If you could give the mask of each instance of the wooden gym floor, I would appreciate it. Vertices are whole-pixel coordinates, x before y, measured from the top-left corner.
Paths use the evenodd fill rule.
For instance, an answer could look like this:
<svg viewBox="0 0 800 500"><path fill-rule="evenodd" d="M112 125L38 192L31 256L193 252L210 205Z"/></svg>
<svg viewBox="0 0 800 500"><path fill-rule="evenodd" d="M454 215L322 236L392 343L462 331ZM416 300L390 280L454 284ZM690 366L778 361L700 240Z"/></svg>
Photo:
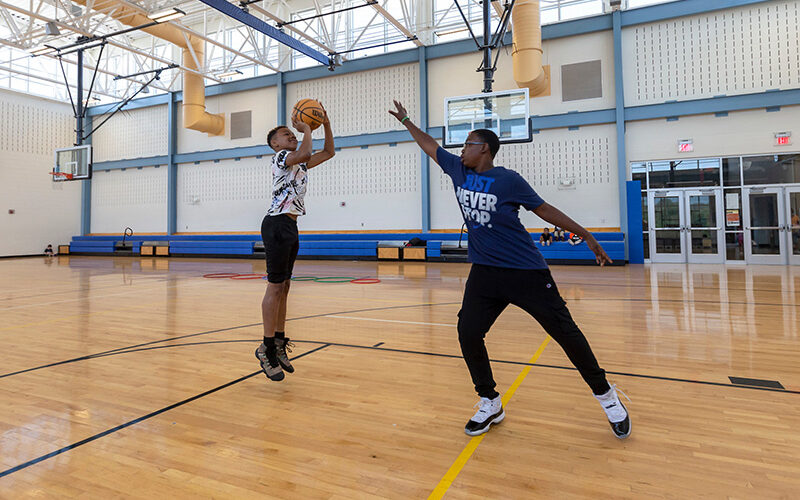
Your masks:
<svg viewBox="0 0 800 500"><path fill-rule="evenodd" d="M381 284L293 282L286 332L295 342L295 371L279 384L265 379L252 353L262 337L259 306L265 285L262 280L206 279L204 272L264 273L262 261L71 257L0 259L0 498L337 498L625 498L798 498L800 475L800 268L749 266L745 267L662 265L615 267L554 267L557 283L612 381L629 394L634 433L626 442L614 439L603 412L555 342L547 343L542 329L518 309L507 309L487 338L499 391L505 392L507 419L480 439L462 433L476 400L458 346L455 322L468 265L452 264L298 261L295 276L380 277ZM733 384L728 376L778 382L784 389Z"/></svg>

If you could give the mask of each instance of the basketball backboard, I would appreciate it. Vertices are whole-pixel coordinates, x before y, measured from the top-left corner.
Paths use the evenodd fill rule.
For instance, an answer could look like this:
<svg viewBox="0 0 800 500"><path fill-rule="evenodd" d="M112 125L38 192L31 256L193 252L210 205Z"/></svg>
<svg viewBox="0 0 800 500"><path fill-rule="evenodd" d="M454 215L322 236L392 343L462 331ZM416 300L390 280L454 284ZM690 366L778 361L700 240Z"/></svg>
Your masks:
<svg viewBox="0 0 800 500"><path fill-rule="evenodd" d="M72 147L59 149L55 150L55 156L53 170L51 173L54 181L77 180L90 179L92 172L92 150L91 145L81 145ZM58 174L68 174L67 176Z"/></svg>
<svg viewBox="0 0 800 500"><path fill-rule="evenodd" d="M498 136L501 143L509 143L530 142L532 138L529 110L529 98L528 89L515 89L495 92L445 98L444 107L445 126L444 135L444 147L455 147L462 146L471 130L483 128L493 130Z"/></svg>

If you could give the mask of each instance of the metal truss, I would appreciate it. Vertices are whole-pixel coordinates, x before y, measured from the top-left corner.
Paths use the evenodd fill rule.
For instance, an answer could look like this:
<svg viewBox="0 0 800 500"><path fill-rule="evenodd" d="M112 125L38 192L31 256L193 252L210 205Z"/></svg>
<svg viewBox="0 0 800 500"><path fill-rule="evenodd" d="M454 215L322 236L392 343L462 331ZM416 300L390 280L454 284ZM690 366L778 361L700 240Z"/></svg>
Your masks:
<svg viewBox="0 0 800 500"><path fill-rule="evenodd" d="M227 0L228 2L300 41L330 55L338 54L345 60L468 36L467 28L452 0ZM205 41L205 59L197 62L197 70L181 67L164 72L161 82L150 86L153 92L177 91L181 86L180 71L193 71L203 76L207 82L221 82L231 78L245 78L312 65L316 62L196 0L119 0L119 3L144 15L175 6L186 13L184 17L168 22L187 35ZM61 74L54 56L31 58L31 52L45 44L56 47L74 43L77 37L111 33L126 28L112 17L115 6L102 11L77 5L68 0L0 0L0 86L6 86L11 79L29 79L54 86L52 98L66 95L64 84L56 85ZM120 100L139 89L144 82L135 79L115 80L116 75L139 73L181 62L180 49L139 30L109 39L98 72L95 92L105 101ZM542 0L542 12L553 11L559 19L580 5L601 5L603 0ZM480 30L481 12L480 0L460 0L467 22ZM498 24L505 0L494 0L493 23ZM96 63L92 51L87 51L85 67L93 69ZM73 76L77 62L65 55L63 62L70 66ZM219 77L223 74L233 74L233 77ZM88 0L90 8L95 1Z"/></svg>

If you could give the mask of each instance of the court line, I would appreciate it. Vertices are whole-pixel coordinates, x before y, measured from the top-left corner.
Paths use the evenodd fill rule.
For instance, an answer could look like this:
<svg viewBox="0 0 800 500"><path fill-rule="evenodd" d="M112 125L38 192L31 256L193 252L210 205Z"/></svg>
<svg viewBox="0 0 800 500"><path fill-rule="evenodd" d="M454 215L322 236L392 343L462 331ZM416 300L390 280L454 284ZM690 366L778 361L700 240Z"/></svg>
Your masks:
<svg viewBox="0 0 800 500"><path fill-rule="evenodd" d="M419 322L396 320L369 318L348 316L338 315L330 315L326 317L345 319L367 321L372 321L393 323L397 323L419 325L441 326L450 327L457 327L457 324L449 324L435 323Z"/></svg>
<svg viewBox="0 0 800 500"><path fill-rule="evenodd" d="M161 339L143 343L108 350L60 361L34 367L4 374L0 374L0 379L16 375L85 360L101 355L129 349L132 349L170 341L235 330L245 328L253 327L262 325L262 322L249 324L178 336ZM462 302L444 302L442 303L425 303L409 305L391 306L343 311L339 311L344 314L420 307L430 307L446 305L456 305ZM339 313L324 313L293 318L287 318L286 322L323 317Z"/></svg>
<svg viewBox="0 0 800 500"><path fill-rule="evenodd" d="M471 438L467 445L443 477L429 496L427 500L436 500L440 499L444 496L467 462L487 434L488 432ZM551 337L547 336L529 361L529 365L522 370L515 380L502 397L502 406L506 406L518 388L527 376L531 369L533 364L537 361L550 341Z"/></svg>
<svg viewBox="0 0 800 500"><path fill-rule="evenodd" d="M261 369L254 372L204 392L165 407L119 425L74 443L11 468L4 471L0 472L0 479L18 471L37 464L48 459L62 454L111 434L149 419L229 387L230 387L264 372ZM330 345L326 344L291 358L294 360L321 350Z"/></svg>
<svg viewBox="0 0 800 500"><path fill-rule="evenodd" d="M152 346L156 341L144 344L102 352L44 366L3 375L0 378L67 363L88 360L121 354L180 347L230 343L256 343L259 339L228 339L224 340L194 342L157 346ZM794 394L800 395L800 390L779 389L766 387L736 385L728 383L671 377L606 370L607 374L636 378L722 387ZM391 352L407 354L413 354L454 359L464 359L460 355L403 349L383 347L384 342L369 346L353 344L307 340L292 339L292 342L317 344L326 343L334 347L343 347ZM577 371L575 367L536 363L534 367L571 371ZM527 362L497 359L489 359L493 363L529 366ZM261 324L252 324L190 335L188 337L242 328ZM296 319L307 319L305 318L292 318Z"/></svg>

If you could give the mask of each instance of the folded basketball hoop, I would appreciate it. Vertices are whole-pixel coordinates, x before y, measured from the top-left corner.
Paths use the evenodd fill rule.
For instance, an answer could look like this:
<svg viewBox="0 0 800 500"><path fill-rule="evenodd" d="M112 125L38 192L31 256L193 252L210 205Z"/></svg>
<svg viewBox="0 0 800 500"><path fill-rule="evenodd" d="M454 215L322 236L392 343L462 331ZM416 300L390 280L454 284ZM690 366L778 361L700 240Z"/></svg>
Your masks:
<svg viewBox="0 0 800 500"><path fill-rule="evenodd" d="M53 176L53 181L68 181L73 179L73 173L63 172L52 171L48 173Z"/></svg>

